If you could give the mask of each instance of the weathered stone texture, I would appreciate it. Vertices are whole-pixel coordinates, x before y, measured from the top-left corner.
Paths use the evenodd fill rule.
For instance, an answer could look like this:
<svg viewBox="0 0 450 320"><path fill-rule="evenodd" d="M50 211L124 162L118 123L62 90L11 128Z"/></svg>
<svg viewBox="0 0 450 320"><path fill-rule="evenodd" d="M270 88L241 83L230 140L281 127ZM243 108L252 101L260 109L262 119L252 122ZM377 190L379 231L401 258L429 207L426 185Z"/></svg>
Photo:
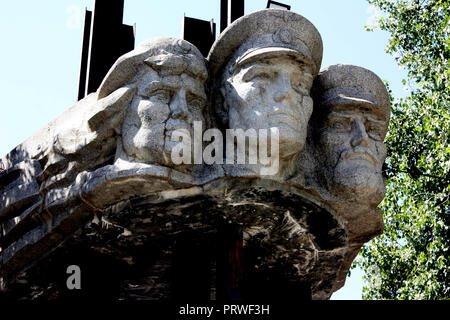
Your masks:
<svg viewBox="0 0 450 320"><path fill-rule="evenodd" d="M0 174L0 278L4 297L42 300L79 297L64 286L67 265L77 264L89 274L84 279L85 297L101 296L106 299L156 300L161 299L215 299L220 255L218 243L223 225L235 225L243 229L244 279L242 292L246 299L306 298L327 299L344 284L350 265L363 244L383 231L382 215L377 206L384 196L384 181L381 171L386 151L383 142L389 124L390 106L387 91L381 80L369 70L351 65L333 65L319 72L322 56L322 40L316 28L302 16L288 11L269 9L256 12L238 19L224 31L214 44L206 61L192 44L176 38L159 38L146 41L116 62L97 91L80 101L4 157ZM279 148L269 164L239 164L237 155L231 164L177 163L170 156L176 141L170 140L174 131L181 130L186 135L195 136L195 121L201 122L204 130L217 127L224 138L227 129L279 130ZM266 174L264 170L280 161L276 174ZM190 298L186 288L194 290Z"/></svg>

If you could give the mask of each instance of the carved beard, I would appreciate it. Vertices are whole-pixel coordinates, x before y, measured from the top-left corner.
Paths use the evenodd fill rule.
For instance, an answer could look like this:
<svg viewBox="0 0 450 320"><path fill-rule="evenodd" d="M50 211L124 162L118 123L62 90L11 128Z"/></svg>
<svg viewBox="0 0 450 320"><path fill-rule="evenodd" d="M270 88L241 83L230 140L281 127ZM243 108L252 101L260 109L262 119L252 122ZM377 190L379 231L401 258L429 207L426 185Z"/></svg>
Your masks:
<svg viewBox="0 0 450 320"><path fill-rule="evenodd" d="M166 124L165 129L165 133L164 137L165 141L164 147L162 153L164 159L164 163L163 165L177 170L183 172L188 173L192 172L193 166L193 158L191 160L191 164L174 164L172 161L172 149L181 142L179 141L172 141L172 135L174 131L178 130L183 129L188 131L191 138L191 157L193 157L193 152L194 134L191 124L189 124L184 121L176 120L173 124L175 125L168 127Z"/></svg>
<svg viewBox="0 0 450 320"><path fill-rule="evenodd" d="M381 202L385 194L385 188L383 178L380 172L377 172L372 169L362 165L356 166L345 163L339 163L335 169L331 180L330 191L339 198L349 201L362 202L377 205Z"/></svg>

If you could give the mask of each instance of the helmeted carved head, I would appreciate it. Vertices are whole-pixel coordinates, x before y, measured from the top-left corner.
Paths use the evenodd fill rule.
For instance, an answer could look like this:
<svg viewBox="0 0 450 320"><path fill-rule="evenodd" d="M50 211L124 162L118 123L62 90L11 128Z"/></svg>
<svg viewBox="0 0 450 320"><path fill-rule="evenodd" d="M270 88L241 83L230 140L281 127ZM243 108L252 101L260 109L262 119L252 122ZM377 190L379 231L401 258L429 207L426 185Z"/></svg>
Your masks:
<svg viewBox="0 0 450 320"><path fill-rule="evenodd" d="M386 154L386 149L383 142L387 132L390 118L390 99L385 86L378 76L369 70L358 66L338 64L326 68L320 72L314 84L313 91L313 97L316 105L313 116L313 123L314 139L322 165L322 174L330 192L343 199L368 202L374 204L378 204L384 196L384 183L382 175L382 167Z"/></svg>
<svg viewBox="0 0 450 320"><path fill-rule="evenodd" d="M276 126L279 130L280 152L280 167L284 166L282 161L290 160L302 150L306 139L307 126L313 107L310 91L314 78L320 68L322 56L322 40L316 28L306 19L300 15L286 10L266 9L249 14L233 22L221 35L213 46L208 56L210 64L210 75L214 80L212 106L225 128L238 129L269 129Z"/></svg>
<svg viewBox="0 0 450 320"><path fill-rule="evenodd" d="M130 161L158 164L171 167L173 164L170 158L172 147L178 143L171 141L172 131L183 129L192 136L192 127L193 121L204 121L203 110L207 102L205 90L205 82L207 78L206 60L195 46L184 40L167 37L150 39L142 43L134 50L119 58L105 78L98 91L99 99L107 96L119 88L126 86L135 88L135 93L125 114L121 130L123 154L119 153L118 157L125 157Z"/></svg>

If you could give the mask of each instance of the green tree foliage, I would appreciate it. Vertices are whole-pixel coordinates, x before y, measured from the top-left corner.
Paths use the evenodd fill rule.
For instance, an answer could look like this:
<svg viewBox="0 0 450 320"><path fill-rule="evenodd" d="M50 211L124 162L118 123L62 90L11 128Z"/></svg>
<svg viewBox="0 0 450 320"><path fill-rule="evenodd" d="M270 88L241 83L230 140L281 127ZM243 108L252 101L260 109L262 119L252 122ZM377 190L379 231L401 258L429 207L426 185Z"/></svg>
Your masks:
<svg viewBox="0 0 450 320"><path fill-rule="evenodd" d="M392 115L389 132L385 142L389 150L383 171L387 177L387 194L381 206L384 213L385 229L384 234L365 245L356 263L365 271L366 284L362 292L365 299L450 299L450 202L450 110L450 42L448 36L450 32L450 1L443 0L367 0L371 4L380 9L383 15L374 26L368 26L367 30L380 29L390 33L390 40L386 51L395 57L399 65L408 70L408 79L402 81L411 88L409 96L399 99L392 98Z"/></svg>

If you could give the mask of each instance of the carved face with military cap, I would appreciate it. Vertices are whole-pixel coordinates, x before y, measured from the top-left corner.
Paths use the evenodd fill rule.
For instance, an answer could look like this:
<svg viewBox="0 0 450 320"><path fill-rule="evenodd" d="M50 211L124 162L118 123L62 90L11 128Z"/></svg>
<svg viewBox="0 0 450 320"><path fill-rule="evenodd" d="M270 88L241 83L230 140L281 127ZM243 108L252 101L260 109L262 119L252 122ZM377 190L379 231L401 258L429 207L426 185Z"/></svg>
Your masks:
<svg viewBox="0 0 450 320"><path fill-rule="evenodd" d="M315 118L317 147L324 164L323 170L326 177L329 190L346 198L365 199L378 204L384 196L384 183L382 175L382 167L386 154L386 148L383 143L388 127L390 112L390 104L386 88L380 79L370 71L360 67L349 65L334 65L322 71L317 78L314 89L317 106L314 117Z"/></svg>
<svg viewBox="0 0 450 320"><path fill-rule="evenodd" d="M281 10L269 9L256 12L234 22L215 43L209 55L211 73L216 80L216 91L220 92L221 100L213 105L222 117L224 126L231 129L256 130L277 128L279 133L279 157L281 171L294 162L292 160L303 149L307 133L307 125L313 109L313 101L309 93L321 62L322 54L322 44L320 35L308 20L295 13ZM253 24L265 20L264 28L254 28Z"/></svg>

